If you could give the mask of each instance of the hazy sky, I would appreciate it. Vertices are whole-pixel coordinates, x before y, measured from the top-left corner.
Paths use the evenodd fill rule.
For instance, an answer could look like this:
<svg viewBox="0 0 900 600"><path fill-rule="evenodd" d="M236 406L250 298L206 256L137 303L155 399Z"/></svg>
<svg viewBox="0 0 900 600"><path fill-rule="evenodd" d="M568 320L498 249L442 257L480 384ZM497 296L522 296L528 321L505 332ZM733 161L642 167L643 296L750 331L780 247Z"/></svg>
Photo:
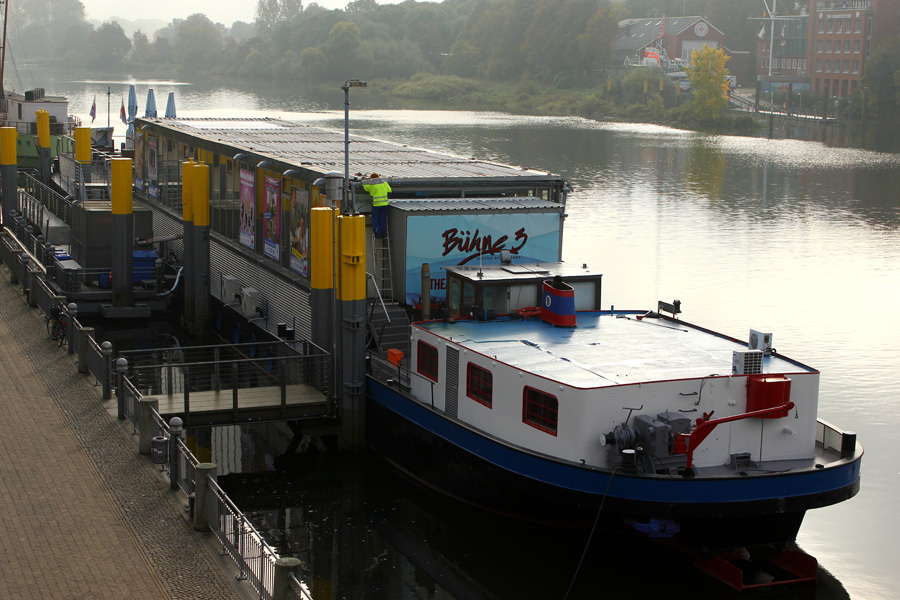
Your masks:
<svg viewBox="0 0 900 600"><path fill-rule="evenodd" d="M213 21L229 26L235 21L253 22L255 17L256 0L154 0L147 2L128 0L81 0L85 7L87 18L104 21L113 16L117 16L131 20L142 18L158 19L168 23L174 18L184 18L195 13L203 13ZM321 6L328 8L344 8L349 0L315 0ZM313 0L304 0L304 6L309 3Z"/></svg>

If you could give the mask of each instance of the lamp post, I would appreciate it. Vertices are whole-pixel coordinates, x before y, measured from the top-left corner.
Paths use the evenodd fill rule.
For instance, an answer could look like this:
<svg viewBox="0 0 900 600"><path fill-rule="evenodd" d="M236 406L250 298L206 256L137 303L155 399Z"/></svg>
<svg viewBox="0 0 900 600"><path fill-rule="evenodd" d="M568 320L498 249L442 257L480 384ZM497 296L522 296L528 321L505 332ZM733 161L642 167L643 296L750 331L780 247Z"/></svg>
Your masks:
<svg viewBox="0 0 900 600"><path fill-rule="evenodd" d="M344 92L345 118L344 130L345 136L345 144L344 196L343 211L347 211L350 205L349 182L349 90L353 87L367 87L367 82L354 78L346 81L342 88Z"/></svg>

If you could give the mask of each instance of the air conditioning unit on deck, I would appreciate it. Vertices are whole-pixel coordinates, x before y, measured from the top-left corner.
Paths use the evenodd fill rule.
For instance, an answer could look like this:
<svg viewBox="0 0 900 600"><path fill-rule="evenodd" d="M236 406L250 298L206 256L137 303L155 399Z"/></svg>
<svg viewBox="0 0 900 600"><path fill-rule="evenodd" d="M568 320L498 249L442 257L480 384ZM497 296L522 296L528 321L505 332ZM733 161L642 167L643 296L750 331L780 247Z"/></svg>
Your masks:
<svg viewBox="0 0 900 600"><path fill-rule="evenodd" d="M762 350L766 356L770 355L773 351L772 344L773 333L766 333L751 329L749 337L748 348L751 350Z"/></svg>
<svg viewBox="0 0 900 600"><path fill-rule="evenodd" d="M764 354L762 350L749 350L745 351L733 351L732 374L739 375L761 374Z"/></svg>

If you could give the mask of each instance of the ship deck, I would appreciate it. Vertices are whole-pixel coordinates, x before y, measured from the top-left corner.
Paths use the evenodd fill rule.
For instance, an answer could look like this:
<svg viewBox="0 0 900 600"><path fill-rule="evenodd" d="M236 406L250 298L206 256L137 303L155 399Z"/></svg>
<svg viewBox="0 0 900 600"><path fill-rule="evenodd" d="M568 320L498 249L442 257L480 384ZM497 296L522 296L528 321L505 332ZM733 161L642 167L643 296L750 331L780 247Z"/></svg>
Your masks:
<svg viewBox="0 0 900 600"><path fill-rule="evenodd" d="M747 350L747 344L678 320L663 318L639 318L647 312L578 312L576 328L555 327L535 319L525 321L503 318L492 321L458 320L454 323L429 322L416 325L476 352L512 366L575 387L586 388L633 384L644 382L699 378L715 375L727 376L732 373L733 350ZM815 369L773 353L763 358L762 373L816 373Z"/></svg>

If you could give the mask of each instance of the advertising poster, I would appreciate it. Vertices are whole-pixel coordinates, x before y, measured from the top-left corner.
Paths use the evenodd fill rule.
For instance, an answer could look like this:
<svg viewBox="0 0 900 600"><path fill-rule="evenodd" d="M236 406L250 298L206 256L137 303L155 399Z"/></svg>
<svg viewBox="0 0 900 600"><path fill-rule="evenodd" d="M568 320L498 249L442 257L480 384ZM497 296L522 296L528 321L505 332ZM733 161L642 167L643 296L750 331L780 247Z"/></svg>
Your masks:
<svg viewBox="0 0 900 600"><path fill-rule="evenodd" d="M290 218L291 247L290 268L305 277L309 277L309 195L306 190L295 188L291 205Z"/></svg>
<svg viewBox="0 0 900 600"><path fill-rule="evenodd" d="M134 158L135 164L133 181L135 189L139 191L144 191L144 179L145 175L144 162L144 154L147 150L144 144L144 134L139 130L135 130L135 146L136 150Z"/></svg>
<svg viewBox="0 0 900 600"><path fill-rule="evenodd" d="M264 204L263 221L264 243L263 251L266 256L278 260L280 259L280 250L279 237L281 193L280 179L267 176L264 179Z"/></svg>
<svg viewBox="0 0 900 600"><path fill-rule="evenodd" d="M440 267L454 265L499 265L501 250L510 251L512 263L555 262L560 261L560 214L555 213L501 214L470 214L413 216L407 217L406 302L413 304L421 299L421 265L429 262L431 270L431 299L436 302L446 300L446 274Z"/></svg>
<svg viewBox="0 0 900 600"><path fill-rule="evenodd" d="M254 196L254 174L251 170L240 169L240 228L239 239L240 243L252 249L255 249L255 224L256 220Z"/></svg>
<svg viewBox="0 0 900 600"><path fill-rule="evenodd" d="M148 176L149 194L151 197L158 198L158 173L157 169L158 153L158 140L154 137L148 137Z"/></svg>

